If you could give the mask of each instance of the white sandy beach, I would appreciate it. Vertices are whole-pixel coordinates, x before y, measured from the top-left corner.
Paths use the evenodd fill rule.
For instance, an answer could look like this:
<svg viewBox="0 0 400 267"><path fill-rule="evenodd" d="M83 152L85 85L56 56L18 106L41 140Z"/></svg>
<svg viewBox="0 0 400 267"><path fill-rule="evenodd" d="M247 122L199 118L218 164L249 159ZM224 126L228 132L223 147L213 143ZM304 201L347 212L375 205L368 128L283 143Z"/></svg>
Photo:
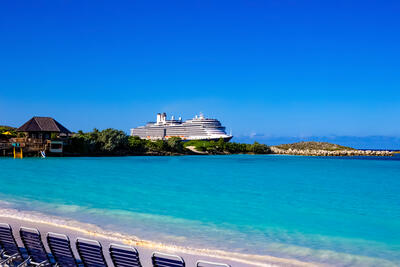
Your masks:
<svg viewBox="0 0 400 267"><path fill-rule="evenodd" d="M105 257L109 263L109 266L113 266L108 253L108 248L110 243L128 244L136 247L139 252L141 261L143 266L152 266L151 261L151 254L155 251L179 255L185 260L187 266L195 266L196 260L204 260L216 262L226 263L232 266L318 266L314 264L288 259L284 259L265 255L265 256L252 255L248 254L232 253L221 251L187 248L140 240L115 233L108 233L92 227L89 230L74 223L62 224L58 221L50 220L46 219L46 217L40 218L40 216L32 217L23 212L15 212L15 210L2 209L0 212L0 222L11 224L15 236L20 246L22 246L18 231L21 226L36 228L41 232L43 242L48 250L47 244L45 240L46 234L49 232L63 233L69 236L71 241L75 256L79 258L74 243L77 237L81 237L98 240L102 244Z"/></svg>

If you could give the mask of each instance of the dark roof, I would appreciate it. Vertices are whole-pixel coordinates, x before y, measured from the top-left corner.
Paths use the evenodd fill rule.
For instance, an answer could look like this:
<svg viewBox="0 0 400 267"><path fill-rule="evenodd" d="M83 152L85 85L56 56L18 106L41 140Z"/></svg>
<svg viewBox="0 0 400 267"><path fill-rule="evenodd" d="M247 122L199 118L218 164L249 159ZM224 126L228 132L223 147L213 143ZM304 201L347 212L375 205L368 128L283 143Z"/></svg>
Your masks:
<svg viewBox="0 0 400 267"><path fill-rule="evenodd" d="M50 117L33 117L23 125L17 129L17 131L22 132L53 132L69 134L71 132L58 122L54 119Z"/></svg>

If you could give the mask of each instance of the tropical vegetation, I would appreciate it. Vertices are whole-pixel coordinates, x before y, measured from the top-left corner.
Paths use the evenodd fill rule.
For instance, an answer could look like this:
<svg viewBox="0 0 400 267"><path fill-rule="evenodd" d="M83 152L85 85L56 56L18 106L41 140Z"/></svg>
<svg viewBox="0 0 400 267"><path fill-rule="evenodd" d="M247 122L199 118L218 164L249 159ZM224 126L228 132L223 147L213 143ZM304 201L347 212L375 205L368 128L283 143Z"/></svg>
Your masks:
<svg viewBox="0 0 400 267"><path fill-rule="evenodd" d="M356 150L353 148L339 145L331 143L325 142L320 142L310 141L306 142L302 141L304 142L300 142L289 144L283 144L275 146L277 148L285 150L290 150L288 149L297 150L320 150L331 151Z"/></svg>
<svg viewBox="0 0 400 267"><path fill-rule="evenodd" d="M247 144L228 142L222 140L216 141L192 141L184 142L178 137L173 137L166 140L149 140L141 139L136 136L129 136L123 131L110 128L100 131L97 128L90 132L79 131L73 135L68 146L65 147L65 152L73 154L98 155L106 154L111 155L172 155L195 154L195 151L205 152L207 154L234 154L243 153L266 154L271 152L270 148L266 145L255 142L254 144ZM188 149L189 146L195 148L195 150Z"/></svg>
<svg viewBox="0 0 400 267"><path fill-rule="evenodd" d="M8 126L0 126L0 134L5 135L7 135L11 137L16 137L17 135L16 128Z"/></svg>
<svg viewBox="0 0 400 267"><path fill-rule="evenodd" d="M270 149L267 145L256 142L252 144L239 143L231 142L226 142L222 139L216 141L199 141L195 140L189 141L184 144L185 147L195 147L195 149L202 152L206 152L212 154L221 154L219 153L234 154L248 153L257 154L267 154L272 153Z"/></svg>

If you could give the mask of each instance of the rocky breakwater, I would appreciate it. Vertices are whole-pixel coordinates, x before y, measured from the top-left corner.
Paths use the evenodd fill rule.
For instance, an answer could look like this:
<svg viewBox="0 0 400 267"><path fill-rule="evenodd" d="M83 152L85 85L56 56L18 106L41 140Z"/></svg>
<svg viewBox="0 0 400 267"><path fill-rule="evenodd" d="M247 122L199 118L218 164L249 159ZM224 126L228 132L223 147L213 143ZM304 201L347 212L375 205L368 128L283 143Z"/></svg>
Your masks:
<svg viewBox="0 0 400 267"><path fill-rule="evenodd" d="M271 152L274 154L299 155L310 156L393 156L393 152L389 151L371 150L358 150L353 148L340 146L333 144L321 142L299 142L301 143L288 144L276 146L271 146Z"/></svg>

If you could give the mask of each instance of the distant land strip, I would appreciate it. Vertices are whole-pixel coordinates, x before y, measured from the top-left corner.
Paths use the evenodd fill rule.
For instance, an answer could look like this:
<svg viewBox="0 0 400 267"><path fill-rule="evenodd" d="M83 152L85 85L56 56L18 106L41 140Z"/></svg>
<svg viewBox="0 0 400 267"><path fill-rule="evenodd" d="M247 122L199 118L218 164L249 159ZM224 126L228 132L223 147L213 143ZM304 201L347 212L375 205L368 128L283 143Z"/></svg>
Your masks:
<svg viewBox="0 0 400 267"><path fill-rule="evenodd" d="M325 142L318 142L312 141L270 146L256 142L252 144L231 142L226 142L222 139L215 141L197 140L185 141L177 137L171 137L167 139L153 140L142 139L137 136L129 136L123 131L109 128L101 131L95 129L91 132L86 132L79 131L64 139L52 134L49 142L63 142L64 146L63 152L57 154L48 152L46 156L118 156L147 155L156 156L179 155L221 155L244 154L273 154L292 155L315 156L392 156L399 152L385 150L361 150L353 148ZM7 126L0 126L0 151L3 156L12 156L14 144L18 143L24 145L24 156L40 156L41 148L34 149L28 149L31 141L34 148L38 146L38 140L32 140L23 133L17 132L15 128ZM46 147L48 140L40 140Z"/></svg>
<svg viewBox="0 0 400 267"><path fill-rule="evenodd" d="M312 156L393 156L395 152L387 150L361 150L330 143L326 142L315 142L311 141L309 142L301 142L290 144L286 144L274 146L270 147L272 153L275 154L297 155Z"/></svg>

